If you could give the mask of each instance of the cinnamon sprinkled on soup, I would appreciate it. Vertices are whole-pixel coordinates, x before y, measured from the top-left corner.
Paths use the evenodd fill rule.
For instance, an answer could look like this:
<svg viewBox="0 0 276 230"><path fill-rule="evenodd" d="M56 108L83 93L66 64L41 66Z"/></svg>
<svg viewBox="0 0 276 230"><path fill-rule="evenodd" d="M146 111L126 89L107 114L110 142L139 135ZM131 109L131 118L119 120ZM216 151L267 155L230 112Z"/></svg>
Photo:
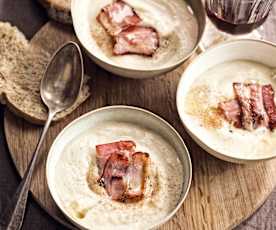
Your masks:
<svg viewBox="0 0 276 230"><path fill-rule="evenodd" d="M191 89L188 94L185 100L186 108L186 112L191 115L194 116L201 121L203 126L210 128L220 128L222 125L222 121L221 112L218 108L214 106L210 106L209 101L210 90L207 85L199 85L201 86L196 86Z"/></svg>

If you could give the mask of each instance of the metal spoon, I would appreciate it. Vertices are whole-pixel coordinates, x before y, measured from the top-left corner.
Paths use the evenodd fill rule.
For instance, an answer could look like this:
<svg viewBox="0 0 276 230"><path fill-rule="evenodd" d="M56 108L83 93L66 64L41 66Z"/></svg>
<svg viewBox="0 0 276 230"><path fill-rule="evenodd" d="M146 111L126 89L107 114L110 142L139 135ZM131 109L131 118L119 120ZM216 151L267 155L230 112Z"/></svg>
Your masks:
<svg viewBox="0 0 276 230"><path fill-rule="evenodd" d="M0 229L16 230L21 228L23 222L26 205L32 177L38 157L38 154L49 127L52 120L56 113L60 112L72 106L78 97L83 81L83 60L79 46L73 42L68 42L57 51L53 56L49 64L48 65L40 86L40 92L42 100L48 108L48 117L34 154L26 172L19 186L10 203L4 212L0 219Z"/></svg>

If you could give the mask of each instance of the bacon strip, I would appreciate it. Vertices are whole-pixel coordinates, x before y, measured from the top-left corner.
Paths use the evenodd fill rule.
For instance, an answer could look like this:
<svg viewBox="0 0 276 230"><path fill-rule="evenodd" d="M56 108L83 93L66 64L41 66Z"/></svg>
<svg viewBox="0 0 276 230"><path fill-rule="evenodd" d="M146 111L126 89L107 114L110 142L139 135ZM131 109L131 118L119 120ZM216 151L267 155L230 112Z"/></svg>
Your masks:
<svg viewBox="0 0 276 230"><path fill-rule="evenodd" d="M242 115L242 125L245 129L250 131L253 130L254 126L254 122L253 115L251 107L251 93L250 86L247 84L237 83L233 83L234 92L235 92L237 99L241 107Z"/></svg>
<svg viewBox="0 0 276 230"><path fill-rule="evenodd" d="M107 190L109 195L110 195L112 200L120 201L124 201L125 199L125 195L126 185L123 178L112 177L111 182L109 188L107 185Z"/></svg>
<svg viewBox="0 0 276 230"><path fill-rule="evenodd" d="M226 120L233 124L235 127L240 128L242 127L250 131L259 127L269 127L272 131L276 126L276 108L274 98L274 91L271 85L266 85L262 86L258 84L252 84L254 83L247 84L237 83L233 83L233 87L236 97L236 99L231 100L219 103L218 107L222 110Z"/></svg>
<svg viewBox="0 0 276 230"><path fill-rule="evenodd" d="M115 47L114 45L113 53L116 55L121 55L130 53L135 54L140 54L149 56L153 55L159 46L159 38L157 33L152 27L132 26L134 27L130 27L122 32L115 38L116 42Z"/></svg>
<svg viewBox="0 0 276 230"><path fill-rule="evenodd" d="M275 127L276 129L276 111L274 99L274 91L271 85L266 85L262 87L262 91L264 106L269 118L269 126L272 131Z"/></svg>
<svg viewBox="0 0 276 230"><path fill-rule="evenodd" d="M135 26L141 22L141 20L137 14L135 12L129 5L124 2L120 0L108 5L102 9L100 13L97 17L97 19L112 37L117 35L124 30L131 26Z"/></svg>
<svg viewBox="0 0 276 230"><path fill-rule="evenodd" d="M254 124L254 128L258 128L259 126L268 127L269 123L269 118L266 112L264 105L263 99L262 86L261 86L258 84L248 84L249 88L250 86L251 94L251 101L253 120Z"/></svg>
<svg viewBox="0 0 276 230"><path fill-rule="evenodd" d="M133 152L136 146L134 142L132 141L118 141L120 142L108 143L110 144L97 145L96 148L96 162L97 164L100 177L101 178L102 176L104 167L107 161L113 152L114 153L129 154Z"/></svg>
<svg viewBox="0 0 276 230"><path fill-rule="evenodd" d="M235 99L231 100L229 100L224 102L220 102L218 106L219 108L223 113L225 118L228 122L232 124L237 128L242 128L241 119L241 109L239 104L237 100Z"/></svg>
<svg viewBox="0 0 276 230"><path fill-rule="evenodd" d="M123 198L126 189L126 185L123 179L127 171L129 164L129 163L128 159L124 156L120 154L116 153L112 153L107 162L104 169L103 176L105 188L109 196L114 200L119 200Z"/></svg>
<svg viewBox="0 0 276 230"><path fill-rule="evenodd" d="M147 169L149 162L149 155L146 153L141 152L137 152L133 154L131 163L129 167L128 168L126 176L127 184L127 190L126 194L129 200L130 199L141 199L143 196L147 171Z"/></svg>
<svg viewBox="0 0 276 230"><path fill-rule="evenodd" d="M106 144L96 146L97 153L96 155L98 168L100 177L99 182L103 182L105 188L107 193L113 200L122 201L136 201L140 200L143 196L148 165L149 165L149 155L146 153L138 152L134 152L136 146L133 141L122 141Z"/></svg>

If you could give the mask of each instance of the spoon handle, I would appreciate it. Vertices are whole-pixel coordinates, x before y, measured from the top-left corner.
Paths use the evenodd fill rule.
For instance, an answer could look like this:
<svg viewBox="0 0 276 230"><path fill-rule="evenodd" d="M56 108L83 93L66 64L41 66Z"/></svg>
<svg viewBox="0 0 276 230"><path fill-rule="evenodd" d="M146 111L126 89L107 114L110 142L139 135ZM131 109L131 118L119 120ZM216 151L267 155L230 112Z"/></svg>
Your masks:
<svg viewBox="0 0 276 230"><path fill-rule="evenodd" d="M31 161L27 169L21 182L11 200L1 216L0 221L0 229L17 230L21 229L24 217L28 195L29 190L31 185L32 176L35 168L36 162L38 158L38 154L43 142L50 125L55 113L49 113L49 115L36 148Z"/></svg>

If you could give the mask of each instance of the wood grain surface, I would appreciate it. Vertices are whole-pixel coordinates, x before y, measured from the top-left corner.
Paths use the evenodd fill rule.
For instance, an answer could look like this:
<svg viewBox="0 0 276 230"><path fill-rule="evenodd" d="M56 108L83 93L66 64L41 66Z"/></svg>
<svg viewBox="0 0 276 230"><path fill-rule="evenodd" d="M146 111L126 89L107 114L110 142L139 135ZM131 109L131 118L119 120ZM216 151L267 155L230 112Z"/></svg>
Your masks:
<svg viewBox="0 0 276 230"><path fill-rule="evenodd" d="M175 99L176 88L181 74L188 63L186 63L174 71L161 77L145 80L136 80L124 79L106 72L98 67L90 61L86 60L87 73L92 77L91 85L92 89L92 97L71 115L61 122L55 124L51 127L41 153L41 157L33 180L32 191L34 196L43 207L55 218L66 223L65 219L56 206L51 197L48 190L45 175L45 163L48 150L56 136L64 126L77 117L96 108L108 105L120 104L137 106L148 109L169 121L180 133L188 146L193 162L193 180L190 192L184 204L173 219L160 229L208 229L212 230L229 229L235 226L249 216L262 204L273 189L276 183L275 179L276 173L276 160L272 160L248 165L237 165L224 162L210 156L193 142L183 129L176 110ZM6 110L5 119L5 132L10 152L17 168L22 176L27 166L39 137L41 127L31 125ZM51 40L62 37L64 30L54 23L47 23L34 38L33 42L45 46L51 45L51 50L55 49Z"/></svg>

